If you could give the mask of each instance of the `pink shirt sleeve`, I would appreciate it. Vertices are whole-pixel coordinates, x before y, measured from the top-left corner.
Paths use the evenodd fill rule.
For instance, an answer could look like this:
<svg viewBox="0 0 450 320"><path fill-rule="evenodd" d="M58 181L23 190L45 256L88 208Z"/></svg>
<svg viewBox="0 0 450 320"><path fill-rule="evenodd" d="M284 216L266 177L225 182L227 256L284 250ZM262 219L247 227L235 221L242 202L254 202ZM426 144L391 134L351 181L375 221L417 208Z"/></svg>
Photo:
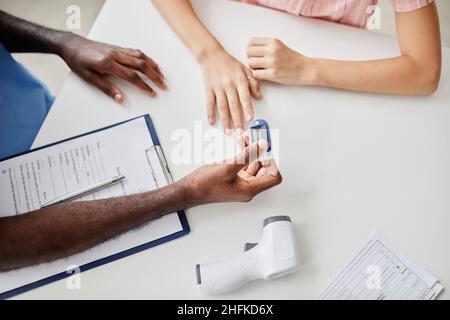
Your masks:
<svg viewBox="0 0 450 320"><path fill-rule="evenodd" d="M290 13L295 15L299 15L308 17L319 18L349 25L362 28L366 26L367 21L371 14L367 9L371 6L378 4L378 0L240 0L240 1L269 7ZM432 3L435 0L391 0L396 12L410 12L424 7Z"/></svg>
<svg viewBox="0 0 450 320"><path fill-rule="evenodd" d="M396 12L408 12L416 10L426 6L434 1L432 0L392 0L393 4L395 8Z"/></svg>

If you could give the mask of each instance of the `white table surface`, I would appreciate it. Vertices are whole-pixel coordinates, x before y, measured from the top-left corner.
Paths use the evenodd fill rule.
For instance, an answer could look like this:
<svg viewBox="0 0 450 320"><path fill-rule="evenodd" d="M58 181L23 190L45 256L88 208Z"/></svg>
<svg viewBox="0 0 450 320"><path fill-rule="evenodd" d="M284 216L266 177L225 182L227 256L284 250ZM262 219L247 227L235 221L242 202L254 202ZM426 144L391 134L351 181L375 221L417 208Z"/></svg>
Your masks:
<svg viewBox="0 0 450 320"><path fill-rule="evenodd" d="M255 104L256 116L268 120L272 127L280 130L280 166L284 179L283 184L259 196L247 204L222 204L205 206L188 210L187 214L192 232L187 236L129 257L83 273L81 290L68 290L64 279L24 294L18 298L204 298L196 286L194 265L241 253L245 241L259 241L263 218L284 213L293 218L304 263L300 272L271 282L255 282L234 293L219 298L315 299L363 244L373 230L377 229L404 254L439 278L446 288L450 286L450 106L450 54L446 50L440 90L431 97L398 97L362 94L319 88L291 88L268 84L263 84L264 100ZM153 117L162 146L168 154L175 142L170 140L172 131L178 128L193 130L193 121L201 121L207 129L203 83L200 69L188 51L167 26L148 0L108 0L93 27L91 38L127 47L138 47L158 61L167 77L170 90L153 100L132 87L125 84L126 101L122 107L71 74L67 80L33 146L42 145L146 113ZM312 56L348 59L364 59L388 57L399 53L395 39L361 30L320 21L296 17L271 10L222 0L197 1L193 2L200 17L230 52L244 62L246 42L253 36L273 36L281 39L292 48ZM200 165L172 165L175 179L181 178ZM441 298L450 298L445 291Z"/></svg>

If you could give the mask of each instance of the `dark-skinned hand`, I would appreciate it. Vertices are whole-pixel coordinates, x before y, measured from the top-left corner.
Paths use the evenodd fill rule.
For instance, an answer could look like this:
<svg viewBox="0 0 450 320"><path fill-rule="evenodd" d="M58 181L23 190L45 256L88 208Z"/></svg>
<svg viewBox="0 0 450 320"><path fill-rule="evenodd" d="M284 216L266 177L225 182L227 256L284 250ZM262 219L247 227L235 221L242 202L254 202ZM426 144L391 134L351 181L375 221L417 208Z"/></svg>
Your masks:
<svg viewBox="0 0 450 320"><path fill-rule="evenodd" d="M60 55L65 61L71 69L83 79L101 90L111 97L117 102L123 101L124 95L117 85L112 82L109 77L116 77L129 82L150 96L155 98L156 94L154 89L144 81L143 76L147 77L158 87L163 90L167 88L165 83L165 79L158 65L149 57L139 50L123 48L116 46L94 41L69 33L64 40L61 45Z"/></svg>

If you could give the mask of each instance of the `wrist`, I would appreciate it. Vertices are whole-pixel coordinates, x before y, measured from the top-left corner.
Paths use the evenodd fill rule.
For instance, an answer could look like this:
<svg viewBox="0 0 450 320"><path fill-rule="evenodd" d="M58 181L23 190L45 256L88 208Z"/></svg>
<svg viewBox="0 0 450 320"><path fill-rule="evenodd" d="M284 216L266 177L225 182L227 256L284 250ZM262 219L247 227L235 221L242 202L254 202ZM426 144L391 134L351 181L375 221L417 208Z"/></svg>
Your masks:
<svg viewBox="0 0 450 320"><path fill-rule="evenodd" d="M197 61L201 64L203 63L210 58L217 55L218 54L224 53L225 51L221 45L216 41L212 41L211 43L207 44L205 44L199 47L192 50L195 57Z"/></svg>
<svg viewBox="0 0 450 320"><path fill-rule="evenodd" d="M59 56L64 60L66 61L67 59L67 54L69 54L70 50L70 46L73 40L73 39L77 37L76 35L70 32L61 31L57 31L52 37L49 47L52 52L53 53Z"/></svg>
<svg viewBox="0 0 450 320"><path fill-rule="evenodd" d="M196 186L195 180L191 179L190 176L187 176L182 179L174 183L174 187L178 190L176 191L184 208L188 208L193 207L200 204L199 197L198 189Z"/></svg>
<svg viewBox="0 0 450 320"><path fill-rule="evenodd" d="M320 59L308 58L304 57L306 58L306 69L303 76L303 84L301 85L312 86L320 86L322 82L322 64Z"/></svg>

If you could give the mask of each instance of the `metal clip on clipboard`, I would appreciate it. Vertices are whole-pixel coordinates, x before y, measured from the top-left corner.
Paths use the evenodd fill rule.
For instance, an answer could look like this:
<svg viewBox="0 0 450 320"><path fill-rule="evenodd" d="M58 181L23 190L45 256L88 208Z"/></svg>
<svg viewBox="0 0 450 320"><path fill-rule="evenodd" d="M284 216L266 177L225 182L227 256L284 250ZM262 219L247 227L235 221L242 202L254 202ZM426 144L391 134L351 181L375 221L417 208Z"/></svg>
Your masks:
<svg viewBox="0 0 450 320"><path fill-rule="evenodd" d="M152 169L153 178L157 187L159 188L160 187L158 183L157 179L155 175L151 161L149 157L149 151L154 151L156 154L159 161L159 163L164 173L167 184L170 184L174 182L170 169L166 160L166 158L162 149L161 146L157 145L153 145L145 150L145 152L149 165Z"/></svg>

